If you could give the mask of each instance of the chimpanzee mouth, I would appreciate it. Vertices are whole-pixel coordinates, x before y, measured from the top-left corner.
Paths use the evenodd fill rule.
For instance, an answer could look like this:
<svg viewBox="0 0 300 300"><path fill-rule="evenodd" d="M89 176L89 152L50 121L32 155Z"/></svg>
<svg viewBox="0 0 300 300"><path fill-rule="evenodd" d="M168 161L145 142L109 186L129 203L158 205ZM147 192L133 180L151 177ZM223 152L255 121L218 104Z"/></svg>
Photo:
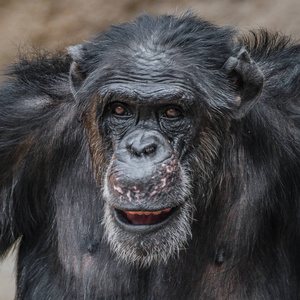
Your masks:
<svg viewBox="0 0 300 300"><path fill-rule="evenodd" d="M143 230L147 228L151 228L156 227L162 225L170 219L174 214L177 210L177 208L169 208L157 211L127 211L114 208L114 214L117 221L123 226L129 229L139 230L139 229Z"/></svg>

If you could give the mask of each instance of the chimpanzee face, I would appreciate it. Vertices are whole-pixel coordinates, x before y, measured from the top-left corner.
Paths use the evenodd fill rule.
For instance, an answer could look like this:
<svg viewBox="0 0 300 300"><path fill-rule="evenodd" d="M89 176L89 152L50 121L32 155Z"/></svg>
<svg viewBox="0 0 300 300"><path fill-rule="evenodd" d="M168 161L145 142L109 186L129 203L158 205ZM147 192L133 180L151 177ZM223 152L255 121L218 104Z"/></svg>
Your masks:
<svg viewBox="0 0 300 300"><path fill-rule="evenodd" d="M106 228L107 239L117 253L124 259L131 262L135 261L146 266L153 261L167 260L169 256L179 251L187 241L191 233L191 222L193 214L193 206L189 199L191 192L190 179L185 169L187 163L184 158L189 150L195 135L194 113L190 108L193 102L184 95L184 91L180 91L177 85L171 86L165 83L149 85L136 84L132 95L133 84L122 83L116 91L113 84L106 86L106 94L103 98L101 115L99 119L99 126L109 145L111 156L105 177L104 193L106 202L104 223ZM122 93L119 93L121 87Z"/></svg>

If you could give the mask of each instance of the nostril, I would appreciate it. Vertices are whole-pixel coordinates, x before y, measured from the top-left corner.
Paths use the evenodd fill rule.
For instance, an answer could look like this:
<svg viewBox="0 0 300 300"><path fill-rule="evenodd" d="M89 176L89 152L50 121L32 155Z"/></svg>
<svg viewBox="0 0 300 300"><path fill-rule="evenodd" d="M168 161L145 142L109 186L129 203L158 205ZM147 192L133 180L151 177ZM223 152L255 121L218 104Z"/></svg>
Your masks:
<svg viewBox="0 0 300 300"><path fill-rule="evenodd" d="M146 156L152 155L156 153L157 145L153 144L149 145L139 145L139 147L133 145L129 145L126 147L129 152L133 155L137 157Z"/></svg>
<svg viewBox="0 0 300 300"><path fill-rule="evenodd" d="M149 155L154 154L156 153L157 145L156 145L152 144L154 145L150 145L146 147L145 147L144 151L143 151L145 155Z"/></svg>
<svg viewBox="0 0 300 300"><path fill-rule="evenodd" d="M134 156L139 157L141 157L141 152L137 150L134 146L133 148L133 145L129 145L126 147L128 152Z"/></svg>

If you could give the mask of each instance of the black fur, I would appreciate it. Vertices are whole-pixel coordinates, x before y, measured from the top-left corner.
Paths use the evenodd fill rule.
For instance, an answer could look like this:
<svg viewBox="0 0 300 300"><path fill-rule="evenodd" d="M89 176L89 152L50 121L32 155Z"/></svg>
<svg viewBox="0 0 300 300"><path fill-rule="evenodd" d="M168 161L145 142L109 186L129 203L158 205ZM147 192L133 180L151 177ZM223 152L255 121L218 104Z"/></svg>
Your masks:
<svg viewBox="0 0 300 300"><path fill-rule="evenodd" d="M0 255L4 256L9 248L20 238L17 274L17 299L300 299L300 46L287 37L262 31L239 37L231 28L216 26L190 15L180 17L164 16L154 18L144 15L133 22L113 27L87 43L69 49L69 53L22 60L10 69L0 91ZM132 75L142 62L136 60L136 52L145 52L166 53L171 62L157 81L171 74L189 97L192 124L180 144L181 162L190 180L191 203L194 207L191 226L192 236L178 254L170 257L167 262L153 261L147 267L134 264L120 258L111 248L105 238L103 178L113 152L111 141L113 134L103 117L101 102L95 113L93 106L95 96L107 98L106 80L125 69L132 87L132 98L137 97ZM100 139L96 145L91 145L89 117L99 125ZM145 74L156 71L145 69ZM120 93L125 93L120 84Z"/></svg>

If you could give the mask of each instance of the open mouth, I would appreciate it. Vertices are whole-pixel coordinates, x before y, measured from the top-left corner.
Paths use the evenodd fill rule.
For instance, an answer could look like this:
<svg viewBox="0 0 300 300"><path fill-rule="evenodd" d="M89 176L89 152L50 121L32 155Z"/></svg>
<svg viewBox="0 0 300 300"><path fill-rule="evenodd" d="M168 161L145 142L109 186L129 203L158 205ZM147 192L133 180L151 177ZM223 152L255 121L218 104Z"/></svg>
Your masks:
<svg viewBox="0 0 300 300"><path fill-rule="evenodd" d="M155 211L125 211L114 208L117 218L121 223L124 223L128 225L154 225L159 224L167 220L174 212L175 208L168 208L163 210Z"/></svg>

